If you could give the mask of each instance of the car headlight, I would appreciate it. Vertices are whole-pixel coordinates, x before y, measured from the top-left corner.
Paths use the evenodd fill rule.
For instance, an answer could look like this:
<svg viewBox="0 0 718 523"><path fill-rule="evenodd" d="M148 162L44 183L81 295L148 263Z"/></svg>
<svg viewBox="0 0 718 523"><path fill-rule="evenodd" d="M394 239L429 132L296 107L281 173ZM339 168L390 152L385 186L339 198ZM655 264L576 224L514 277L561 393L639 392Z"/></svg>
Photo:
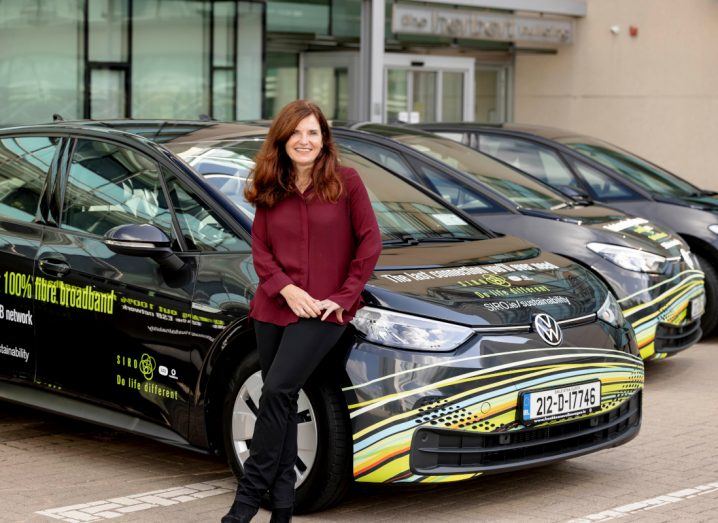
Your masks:
<svg viewBox="0 0 718 523"><path fill-rule="evenodd" d="M597 318L615 327L621 327L624 321L624 318L619 304L611 292L608 292L605 300L603 304L597 312Z"/></svg>
<svg viewBox="0 0 718 523"><path fill-rule="evenodd" d="M713 225L709 225L708 228L711 232L717 235L718 235L718 224L711 224Z"/></svg>
<svg viewBox="0 0 718 523"><path fill-rule="evenodd" d="M651 273L662 273L666 261L665 257L649 252L631 248L610 244L592 242L587 244L587 248L615 264L625 269L633 271Z"/></svg>
<svg viewBox="0 0 718 523"><path fill-rule="evenodd" d="M428 351L449 351L459 346L473 334L472 329L458 325L365 306L358 310L354 318L351 322L354 326L367 340L383 345L407 350Z"/></svg>

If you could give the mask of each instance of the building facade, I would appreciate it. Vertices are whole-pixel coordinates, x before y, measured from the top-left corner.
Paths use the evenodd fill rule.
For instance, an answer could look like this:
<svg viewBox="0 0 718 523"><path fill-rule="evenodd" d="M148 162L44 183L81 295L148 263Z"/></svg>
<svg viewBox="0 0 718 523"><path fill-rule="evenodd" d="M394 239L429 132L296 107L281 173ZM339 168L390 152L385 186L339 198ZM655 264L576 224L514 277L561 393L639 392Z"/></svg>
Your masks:
<svg viewBox="0 0 718 523"><path fill-rule="evenodd" d="M60 113L64 119L129 117L197 119L201 114L222 120L270 118L287 102L300 97L314 100L334 119L371 119L377 121L434 121L467 120L499 122L513 119L515 60L518 53L552 53L573 43L574 21L585 14L584 0L494 0L414 2L405 0L0 0L0 124L43 122Z"/></svg>

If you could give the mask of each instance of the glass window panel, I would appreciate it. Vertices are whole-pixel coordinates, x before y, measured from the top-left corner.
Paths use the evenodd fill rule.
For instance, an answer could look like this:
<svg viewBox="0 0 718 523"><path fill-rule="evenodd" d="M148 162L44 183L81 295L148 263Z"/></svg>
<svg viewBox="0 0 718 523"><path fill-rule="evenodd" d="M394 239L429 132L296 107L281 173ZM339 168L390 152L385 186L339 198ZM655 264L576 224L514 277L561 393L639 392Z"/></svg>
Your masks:
<svg viewBox="0 0 718 523"><path fill-rule="evenodd" d="M499 95L497 87L499 70L483 70L477 69L474 76L475 90L475 115L474 120L478 122L497 123L501 121L501 117L497 102Z"/></svg>
<svg viewBox="0 0 718 523"><path fill-rule="evenodd" d="M213 60L213 66L233 66L234 58L234 31L235 3L227 1L225 2L213 2L214 17L213 50L214 53Z"/></svg>
<svg viewBox="0 0 718 523"><path fill-rule="evenodd" d="M349 96L348 71L346 68L339 68L335 69L336 83L336 90L335 94L336 100L336 108L335 113L332 117L333 119L348 120Z"/></svg>
<svg viewBox="0 0 718 523"><path fill-rule="evenodd" d="M88 15L89 37L88 48L90 61L106 61L119 62L127 60L127 24L129 12L129 0L90 0L88 4Z"/></svg>
<svg viewBox="0 0 718 523"><path fill-rule="evenodd" d="M46 176L58 145L46 137L20 137L0 139L0 215L6 218L28 222L32 221L35 217Z"/></svg>
<svg viewBox="0 0 718 523"><path fill-rule="evenodd" d="M454 122L463 121L463 95L464 97L463 86L464 74L459 72L444 72L442 75L442 121L449 122Z"/></svg>
<svg viewBox="0 0 718 523"><path fill-rule="evenodd" d="M174 118L195 119L201 114L207 114L210 94L208 89L209 53L209 3L189 0L144 0L133 4L132 116L136 118Z"/></svg>
<svg viewBox="0 0 718 523"><path fill-rule="evenodd" d="M567 186L578 187L578 183L569 168L557 154L549 148L527 141L504 136L481 134L479 140L479 149L484 152L501 160L553 186L563 187Z"/></svg>
<svg viewBox="0 0 718 523"><path fill-rule="evenodd" d="M360 38L361 16L361 0L332 0L332 35L340 37L349 37Z"/></svg>
<svg viewBox="0 0 718 523"><path fill-rule="evenodd" d="M195 197L174 178L169 178L168 186L177 218L184 237L189 249L205 252L247 252L251 250L247 242L236 235L222 223L220 219L199 200Z"/></svg>
<svg viewBox="0 0 718 523"><path fill-rule="evenodd" d="M399 113L408 111L408 71L401 69L389 69L386 71L387 77L387 93L386 97L387 119L387 123L395 123L399 121Z"/></svg>
<svg viewBox="0 0 718 523"><path fill-rule="evenodd" d="M138 152L109 143L89 140L79 140L73 156L67 183L65 203L62 215L63 228L101 235L113 227L124 224L139 224L150 223L161 229L172 239L171 215L160 182L159 172L154 162Z"/></svg>
<svg viewBox="0 0 718 523"><path fill-rule="evenodd" d="M91 85L90 89L91 97L91 118L97 119L120 118L125 116L125 73L121 70L99 69L93 69L91 72Z"/></svg>
<svg viewBox="0 0 718 523"><path fill-rule="evenodd" d="M328 118L333 118L336 113L336 93L337 85L334 67L307 67L305 74L305 93L306 98L316 103Z"/></svg>
<svg viewBox="0 0 718 523"><path fill-rule="evenodd" d="M82 104L83 89L80 45L83 28L83 0L60 0L29 3L25 0L3 0L0 4L0 76L2 83L0 90L0 120L6 124L34 123L51 121L53 113L59 113L67 119L75 119L83 117Z"/></svg>
<svg viewBox="0 0 718 523"><path fill-rule="evenodd" d="M419 122L436 122L436 82L437 72L413 71L413 104L412 111L419 113Z"/></svg>
<svg viewBox="0 0 718 523"><path fill-rule="evenodd" d="M213 73L213 117L219 120L230 121L234 119L233 109L234 89L234 82L235 72L232 70L215 70Z"/></svg>
<svg viewBox="0 0 718 523"><path fill-rule="evenodd" d="M325 35L329 34L329 26L330 0L308 0L280 1L268 0L267 5L267 31L274 32L297 33L312 33Z"/></svg>
<svg viewBox="0 0 718 523"><path fill-rule="evenodd" d="M357 140L348 139L340 136L336 138L338 143L366 157L392 171L416 181L420 181L416 176L411 168L399 154L382 146Z"/></svg>
<svg viewBox="0 0 718 523"><path fill-rule="evenodd" d="M436 169L421 162L418 165L420 171L428 180L432 191L441 196L444 200L461 209L468 213L483 212L496 212L498 208L483 195L464 183Z"/></svg>
<svg viewBox="0 0 718 523"><path fill-rule="evenodd" d="M582 162L575 162L574 165L580 174L592 189L597 200L602 200L607 201L629 199L635 197L635 194L624 186L618 183L608 176L594 168L587 165Z"/></svg>
<svg viewBox="0 0 718 523"><path fill-rule="evenodd" d="M288 103L298 98L298 54L292 53L275 53L269 52L267 55L267 72L265 80L265 97L266 113L264 117L271 118L275 116L279 111L283 107Z"/></svg>
<svg viewBox="0 0 718 523"><path fill-rule="evenodd" d="M237 119L257 119L262 117L262 84L263 80L262 65L263 36L262 31L262 22L264 5L260 3L248 2L239 2L239 17L237 69L236 76L238 85L236 90L237 104ZM296 78L292 82L296 88Z"/></svg>

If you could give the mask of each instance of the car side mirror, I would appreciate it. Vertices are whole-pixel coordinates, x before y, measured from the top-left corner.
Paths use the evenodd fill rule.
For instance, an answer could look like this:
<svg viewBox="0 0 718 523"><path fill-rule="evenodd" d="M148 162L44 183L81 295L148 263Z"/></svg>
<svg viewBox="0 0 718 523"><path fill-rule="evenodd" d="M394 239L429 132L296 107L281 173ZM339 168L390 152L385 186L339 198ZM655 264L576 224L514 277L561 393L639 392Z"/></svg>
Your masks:
<svg viewBox="0 0 718 523"><path fill-rule="evenodd" d="M184 267L184 262L171 250L171 241L163 231L151 224L127 224L117 226L107 231L104 236L104 244L112 251L118 254L151 258L163 268L173 271L177 271Z"/></svg>

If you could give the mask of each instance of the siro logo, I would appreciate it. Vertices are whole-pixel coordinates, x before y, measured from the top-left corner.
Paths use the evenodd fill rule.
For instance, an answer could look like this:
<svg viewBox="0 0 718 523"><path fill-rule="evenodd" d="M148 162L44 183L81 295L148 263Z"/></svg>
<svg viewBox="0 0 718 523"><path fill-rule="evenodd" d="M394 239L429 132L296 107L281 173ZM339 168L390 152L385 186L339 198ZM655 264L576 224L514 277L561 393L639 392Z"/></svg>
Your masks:
<svg viewBox="0 0 718 523"><path fill-rule="evenodd" d="M494 275L488 275L484 277L485 281L490 284L503 287L510 287L511 283L504 278L500 276Z"/></svg>
<svg viewBox="0 0 718 523"><path fill-rule="evenodd" d="M147 380L153 380L154 372L156 368L156 363L155 359L151 356L145 353L143 353L140 360L139 370Z"/></svg>
<svg viewBox="0 0 718 523"><path fill-rule="evenodd" d="M542 340L549 345L556 346L562 342L563 338L562 332L560 327L554 318L544 313L540 313L535 316L533 323L534 329Z"/></svg>

